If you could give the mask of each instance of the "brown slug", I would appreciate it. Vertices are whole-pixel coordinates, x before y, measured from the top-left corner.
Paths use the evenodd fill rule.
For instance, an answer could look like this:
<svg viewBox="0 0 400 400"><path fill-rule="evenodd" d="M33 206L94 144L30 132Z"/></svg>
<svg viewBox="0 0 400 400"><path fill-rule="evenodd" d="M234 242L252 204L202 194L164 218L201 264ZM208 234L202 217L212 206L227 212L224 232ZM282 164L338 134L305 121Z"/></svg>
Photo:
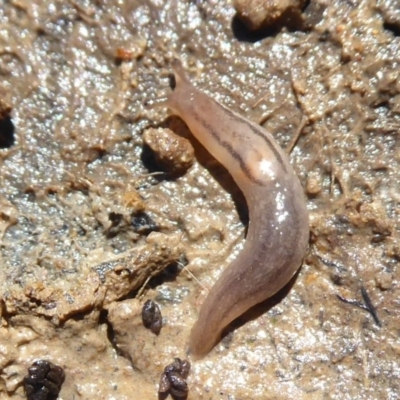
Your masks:
<svg viewBox="0 0 400 400"><path fill-rule="evenodd" d="M236 259L224 270L221 276L212 288L201 307L198 319L192 328L189 345L191 353L198 358L207 354L218 341L224 328L235 319L251 307L269 298L286 285L300 267L307 248L309 233L309 221L303 189L285 153L270 134L258 125L225 107L193 86L189 81L180 62L176 60L172 63L176 84L174 90L163 104L183 119L193 134L211 154L229 171L246 198L250 219L246 241L243 249Z"/></svg>

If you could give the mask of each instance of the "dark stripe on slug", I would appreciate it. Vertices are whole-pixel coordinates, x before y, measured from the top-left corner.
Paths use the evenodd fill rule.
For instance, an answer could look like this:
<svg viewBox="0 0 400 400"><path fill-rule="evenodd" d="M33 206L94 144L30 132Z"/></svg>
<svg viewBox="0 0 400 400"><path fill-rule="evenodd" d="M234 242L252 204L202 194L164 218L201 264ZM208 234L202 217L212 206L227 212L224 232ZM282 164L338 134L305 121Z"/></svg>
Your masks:
<svg viewBox="0 0 400 400"><path fill-rule="evenodd" d="M241 119L242 122L246 124L251 129L253 133L263 139L267 144L272 151L274 155L278 162L286 173L288 172L287 169L286 165L282 158L281 154L279 153L274 145L267 136L263 135L258 129L261 129L256 127L255 127L246 120L245 119Z"/></svg>
<svg viewBox="0 0 400 400"><path fill-rule="evenodd" d="M264 185L264 182L260 180L253 176L251 171L239 153L233 148L229 142L222 140L219 134L203 119L198 114L193 111L197 121L205 127L211 135L218 143L222 147L238 162L241 170L248 179L252 182L259 185Z"/></svg>
<svg viewBox="0 0 400 400"><path fill-rule="evenodd" d="M215 100L211 99L215 104L222 108L222 109L236 124L238 119L249 127L255 135L259 137L264 140L273 153L278 162L281 166L285 172L287 172L287 168L280 154L274 145L269 138L262 133L259 129L263 129L260 127L256 127L249 121L243 118L243 117L227 108Z"/></svg>

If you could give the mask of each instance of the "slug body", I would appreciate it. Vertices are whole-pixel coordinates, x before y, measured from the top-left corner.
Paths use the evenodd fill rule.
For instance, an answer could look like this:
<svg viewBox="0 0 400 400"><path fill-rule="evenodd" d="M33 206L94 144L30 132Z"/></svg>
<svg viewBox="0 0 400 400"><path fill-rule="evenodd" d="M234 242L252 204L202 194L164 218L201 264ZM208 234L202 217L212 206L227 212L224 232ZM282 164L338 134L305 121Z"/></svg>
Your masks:
<svg viewBox="0 0 400 400"><path fill-rule="evenodd" d="M173 65L176 84L175 89L167 98L166 105L184 120L194 135L213 156L227 168L246 198L250 219L246 241L243 249L236 259L224 270L221 276L212 288L201 307L198 319L192 329L189 346L193 356L198 358L207 354L218 341L224 328L231 322L251 307L269 298L286 285L301 265L308 244L309 230L308 214L303 189L290 164L287 156L270 134L258 125L231 111L191 85L179 61L175 61Z"/></svg>

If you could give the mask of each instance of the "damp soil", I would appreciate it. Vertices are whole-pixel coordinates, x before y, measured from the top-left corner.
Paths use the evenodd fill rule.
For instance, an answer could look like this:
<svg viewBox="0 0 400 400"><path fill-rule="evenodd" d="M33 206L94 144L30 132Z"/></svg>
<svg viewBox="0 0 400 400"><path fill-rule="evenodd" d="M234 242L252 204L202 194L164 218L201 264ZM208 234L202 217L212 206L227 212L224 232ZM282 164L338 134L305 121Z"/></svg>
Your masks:
<svg viewBox="0 0 400 400"><path fill-rule="evenodd" d="M400 316L400 187L400 6L396 0L310 0L296 10L296 19L287 18L253 31L228 1L138 0L124 1L0 0L0 399L24 399L23 380L33 362L43 359L61 367L66 372L59 399L158 399L160 377L175 358L190 360L190 372L186 379L189 399L254 400L268 399L398 399L400 391L400 340L397 322ZM187 352L188 335L209 289L243 246L247 222L246 202L230 176L191 135L184 123L164 110L145 106L170 91L171 60L180 57L195 85L225 105L265 127L287 151L304 188L310 213L310 245L300 272L280 294L248 312L232 325L221 342L202 360L191 360ZM158 304L163 319L158 335L143 326L142 307L148 299ZM142 134L150 129L164 139L143 142Z"/></svg>

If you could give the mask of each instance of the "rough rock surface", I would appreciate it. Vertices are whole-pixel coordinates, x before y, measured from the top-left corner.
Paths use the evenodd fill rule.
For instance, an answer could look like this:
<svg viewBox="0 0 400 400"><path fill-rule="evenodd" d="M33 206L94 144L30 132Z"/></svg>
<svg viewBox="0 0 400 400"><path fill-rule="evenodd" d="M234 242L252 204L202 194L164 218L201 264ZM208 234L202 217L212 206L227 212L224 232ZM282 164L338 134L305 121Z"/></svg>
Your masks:
<svg viewBox="0 0 400 400"><path fill-rule="evenodd" d="M266 127L288 152L307 194L311 231L309 252L298 275L282 293L243 316L208 356L192 363L188 379L189 399L243 400L248 399L398 399L400 394L399 287L400 234L399 213L400 151L400 40L397 0L311 0L303 11L304 26L288 31L286 26L271 32L252 32L235 22L235 11L230 1L139 0L94 2L87 0L0 0L0 100L7 119L0 154L0 399L24 399L22 381L33 361L45 358L64 369L66 376L59 399L131 399L134 392L141 399L156 399L161 371L177 357L185 360L189 332L208 289L243 246L247 212L243 197L227 172L195 141L182 121L163 110L145 109L144 104L169 92L170 61L179 56L197 86L227 106ZM196 151L193 166L180 177L172 178L153 165L143 152L143 131L154 127L168 129L190 141ZM140 325L140 308L148 298L159 303L164 320L158 337Z"/></svg>

